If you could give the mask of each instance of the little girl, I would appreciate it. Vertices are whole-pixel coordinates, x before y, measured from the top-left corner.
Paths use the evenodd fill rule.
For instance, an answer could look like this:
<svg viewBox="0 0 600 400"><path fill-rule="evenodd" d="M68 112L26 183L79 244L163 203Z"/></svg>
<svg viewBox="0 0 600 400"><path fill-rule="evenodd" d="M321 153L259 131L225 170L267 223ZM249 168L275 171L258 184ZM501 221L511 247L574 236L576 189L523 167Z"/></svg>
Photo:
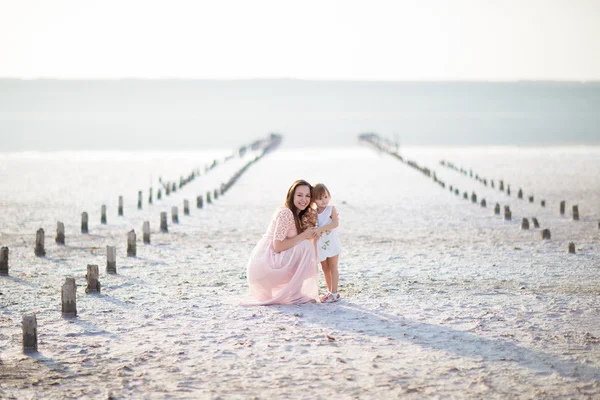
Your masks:
<svg viewBox="0 0 600 400"><path fill-rule="evenodd" d="M317 233L321 235L317 243L317 252L318 260L321 264L329 293L321 298L321 302L328 303L334 302L340 300L341 296L337 293L339 280L338 263L339 255L342 251L340 242L337 234L338 220L338 215L335 207L329 204L331 196L329 191L324 184L318 183L313 188L313 200L317 208L318 226Z"/></svg>

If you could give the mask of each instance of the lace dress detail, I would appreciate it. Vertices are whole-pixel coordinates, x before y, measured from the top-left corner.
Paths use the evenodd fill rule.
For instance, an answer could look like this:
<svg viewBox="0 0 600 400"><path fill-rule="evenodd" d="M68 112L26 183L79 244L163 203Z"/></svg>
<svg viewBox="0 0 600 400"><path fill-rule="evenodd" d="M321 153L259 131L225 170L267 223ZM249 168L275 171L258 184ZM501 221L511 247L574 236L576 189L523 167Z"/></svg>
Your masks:
<svg viewBox="0 0 600 400"><path fill-rule="evenodd" d="M274 228L273 239L276 240L282 241L289 237L297 236L297 232L294 219L293 214L291 210L287 208L283 208L275 215Z"/></svg>
<svg viewBox="0 0 600 400"><path fill-rule="evenodd" d="M286 207L282 207L275 212L270 222L266 233L252 251L247 267L247 276L251 297L240 304L249 305L295 304L309 302L318 300L318 272L315 248L312 242L306 239L301 241L289 249L278 252L274 252L274 241L295 237L298 233L296 227L292 211Z"/></svg>

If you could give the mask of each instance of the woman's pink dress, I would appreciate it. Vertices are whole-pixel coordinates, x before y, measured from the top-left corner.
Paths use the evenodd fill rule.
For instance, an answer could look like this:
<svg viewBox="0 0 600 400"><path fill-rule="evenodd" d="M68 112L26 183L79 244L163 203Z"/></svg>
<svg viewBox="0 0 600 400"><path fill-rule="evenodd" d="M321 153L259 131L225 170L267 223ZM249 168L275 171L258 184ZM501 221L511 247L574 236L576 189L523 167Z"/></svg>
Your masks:
<svg viewBox="0 0 600 400"><path fill-rule="evenodd" d="M306 239L286 250L276 253L273 249L273 240L283 240L298 235L292 212L288 207L281 207L273 216L266 233L256 246L251 254L247 269L247 277L252 297L241 305L257 305L294 304L318 301L318 270L314 243Z"/></svg>

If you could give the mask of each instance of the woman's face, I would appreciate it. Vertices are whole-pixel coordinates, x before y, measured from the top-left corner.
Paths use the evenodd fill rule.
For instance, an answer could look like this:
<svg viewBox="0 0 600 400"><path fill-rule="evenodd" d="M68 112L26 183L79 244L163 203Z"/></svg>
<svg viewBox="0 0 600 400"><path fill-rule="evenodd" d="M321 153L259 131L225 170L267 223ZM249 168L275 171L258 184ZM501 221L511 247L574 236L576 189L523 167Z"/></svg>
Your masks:
<svg viewBox="0 0 600 400"><path fill-rule="evenodd" d="M311 196L310 193L310 188L307 186L298 186L295 190L293 200L295 207L300 211L304 210L310 203Z"/></svg>

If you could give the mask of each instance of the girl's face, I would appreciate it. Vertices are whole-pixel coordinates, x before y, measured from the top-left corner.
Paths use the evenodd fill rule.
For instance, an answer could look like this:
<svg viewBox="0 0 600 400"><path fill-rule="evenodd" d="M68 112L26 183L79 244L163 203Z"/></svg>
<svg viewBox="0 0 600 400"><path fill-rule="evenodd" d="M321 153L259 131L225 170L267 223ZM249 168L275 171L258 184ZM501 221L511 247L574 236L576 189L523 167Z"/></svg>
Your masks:
<svg viewBox="0 0 600 400"><path fill-rule="evenodd" d="M304 210L310 203L311 198L310 189L308 186L298 186L295 190L293 201L296 208L300 211Z"/></svg>
<svg viewBox="0 0 600 400"><path fill-rule="evenodd" d="M321 198L317 199L314 200L318 208L321 209L326 208L329 203L329 197L327 193L324 193Z"/></svg>

